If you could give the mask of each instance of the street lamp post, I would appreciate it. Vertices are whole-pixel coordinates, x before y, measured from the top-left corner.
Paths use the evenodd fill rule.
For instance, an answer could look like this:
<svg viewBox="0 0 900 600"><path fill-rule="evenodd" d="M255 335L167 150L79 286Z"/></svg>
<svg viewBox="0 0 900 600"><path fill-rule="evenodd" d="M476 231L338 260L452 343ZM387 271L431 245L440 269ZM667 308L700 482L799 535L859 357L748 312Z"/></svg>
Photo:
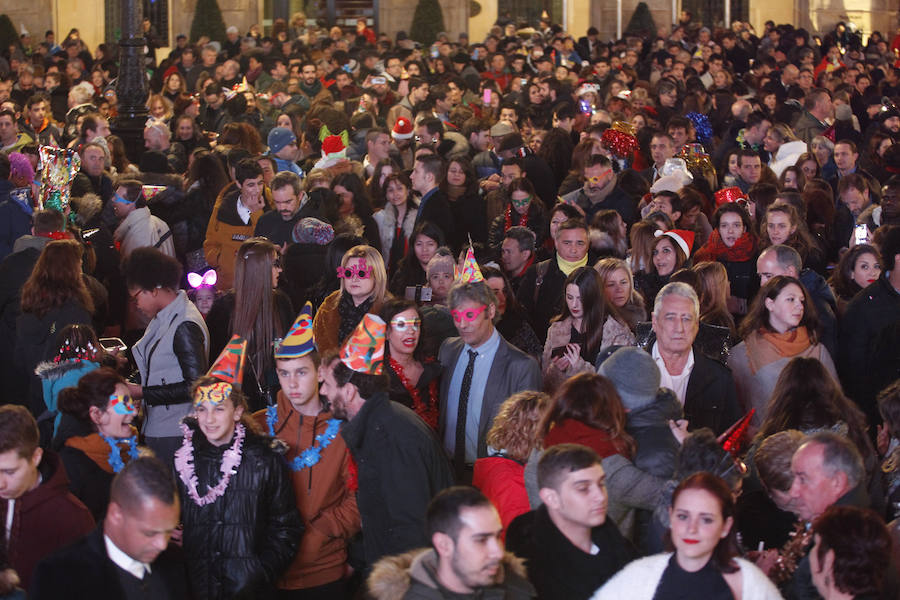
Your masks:
<svg viewBox="0 0 900 600"><path fill-rule="evenodd" d="M131 162L138 164L144 148L143 139L143 132L148 114L146 106L149 90L144 64L144 53L145 41L141 31L142 11L141 0L124 0L121 15L122 38L119 42L119 69L116 86L118 116L113 121L111 131L123 140L127 156Z"/></svg>

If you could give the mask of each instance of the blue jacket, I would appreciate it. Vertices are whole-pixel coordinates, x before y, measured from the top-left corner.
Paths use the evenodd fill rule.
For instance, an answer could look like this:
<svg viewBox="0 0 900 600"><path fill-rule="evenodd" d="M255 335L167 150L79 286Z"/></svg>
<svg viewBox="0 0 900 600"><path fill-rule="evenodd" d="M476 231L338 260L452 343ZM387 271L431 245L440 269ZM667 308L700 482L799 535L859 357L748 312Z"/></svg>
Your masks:
<svg viewBox="0 0 900 600"><path fill-rule="evenodd" d="M15 187L10 180L0 180L0 260L12 253L15 240L24 235L29 234L31 230L33 209L11 198L10 194Z"/></svg>

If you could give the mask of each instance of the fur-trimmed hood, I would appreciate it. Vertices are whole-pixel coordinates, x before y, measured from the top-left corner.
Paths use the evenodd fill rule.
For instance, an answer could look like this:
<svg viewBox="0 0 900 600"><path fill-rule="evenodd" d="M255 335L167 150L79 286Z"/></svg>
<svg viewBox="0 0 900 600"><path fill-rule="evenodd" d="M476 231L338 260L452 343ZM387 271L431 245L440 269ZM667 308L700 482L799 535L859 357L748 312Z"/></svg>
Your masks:
<svg viewBox="0 0 900 600"><path fill-rule="evenodd" d="M434 549L422 548L407 553L383 558L375 565L367 583L370 595L377 600L397 600L405 597L414 585L418 588L415 598L432 598L439 599L444 597L436 580L437 555ZM497 584L490 587L500 593L494 595L485 593L482 598L533 598L536 593L526 577L524 561L507 551L502 561Z"/></svg>
<svg viewBox="0 0 900 600"><path fill-rule="evenodd" d="M60 379L67 373L73 370L81 368L87 363L95 365L96 369L100 364L92 361L83 361L80 359L70 359L61 362L49 361L40 362L35 369L35 373L40 379L56 380Z"/></svg>
<svg viewBox="0 0 900 600"><path fill-rule="evenodd" d="M80 223L87 223L102 211L103 205L101 198L95 193L87 193L80 197L72 197L70 201Z"/></svg>

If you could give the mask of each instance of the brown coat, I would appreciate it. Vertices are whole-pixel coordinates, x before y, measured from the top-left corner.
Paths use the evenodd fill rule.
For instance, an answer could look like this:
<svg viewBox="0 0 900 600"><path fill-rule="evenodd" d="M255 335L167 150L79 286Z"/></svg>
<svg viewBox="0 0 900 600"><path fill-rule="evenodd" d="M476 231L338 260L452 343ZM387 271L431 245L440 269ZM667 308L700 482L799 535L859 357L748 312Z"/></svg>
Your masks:
<svg viewBox="0 0 900 600"><path fill-rule="evenodd" d="M348 489L347 484L350 472L350 455L342 437L339 433L321 453L319 462L312 466L291 473L298 506L305 528L297 555L278 583L279 589L303 589L333 582L343 577L347 556L347 541L360 530L360 519L355 494ZM278 438L289 446L286 459L290 462L307 448L320 445L314 437L324 434L328 426L328 420L334 418L329 412L323 412L315 417L302 417L293 408L283 392L279 391L277 397L277 421L273 428ZM253 414L257 423L268 433L265 409Z"/></svg>
<svg viewBox="0 0 900 600"><path fill-rule="evenodd" d="M247 224L236 224L233 218L223 220L220 213L236 216L236 204L239 190L232 184L223 189L216 201L207 228L206 236L203 246L206 261L212 267L216 269L218 278L216 287L223 292L233 288L236 254L242 243L252 237L257 221L268 208L272 206L269 189L264 190L265 204L264 209L252 213Z"/></svg>
<svg viewBox="0 0 900 600"><path fill-rule="evenodd" d="M320 356L324 356L331 350L338 351L343 341L338 339L341 318L338 307L342 290L338 289L327 296L316 313L313 322L313 336ZM376 300L368 312L376 315L380 312L383 302Z"/></svg>

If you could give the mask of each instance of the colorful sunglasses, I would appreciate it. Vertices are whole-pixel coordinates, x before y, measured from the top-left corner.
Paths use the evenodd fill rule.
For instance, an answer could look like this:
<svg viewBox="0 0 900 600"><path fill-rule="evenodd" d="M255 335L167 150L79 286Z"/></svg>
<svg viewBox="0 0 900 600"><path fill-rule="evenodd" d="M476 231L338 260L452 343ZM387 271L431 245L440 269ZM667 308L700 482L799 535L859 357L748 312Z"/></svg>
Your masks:
<svg viewBox="0 0 900 600"><path fill-rule="evenodd" d="M114 413L121 415L128 416L135 415L137 412L134 402L130 395L123 395L116 393L109 395L110 406L113 408Z"/></svg>
<svg viewBox="0 0 900 600"><path fill-rule="evenodd" d="M361 279L366 279L372 276L373 268L370 266L366 266L362 263L356 270L352 267L342 267L340 266L336 268L338 278L351 279L355 276Z"/></svg>
<svg viewBox="0 0 900 600"><path fill-rule="evenodd" d="M220 404L231 395L232 385L226 382L217 382L207 386L202 386L197 389L196 396L193 403L196 408L205 402L209 402L214 405Z"/></svg>
<svg viewBox="0 0 900 600"><path fill-rule="evenodd" d="M472 322L478 318L487 307L487 305L483 305L477 309L469 309L461 311L455 309L450 311L453 318L456 323L460 323L464 320L467 322Z"/></svg>
<svg viewBox="0 0 900 600"><path fill-rule="evenodd" d="M421 320L417 318L413 319L395 318L390 321L392 328L399 332L405 332L409 329L411 329L418 332L421 328Z"/></svg>

